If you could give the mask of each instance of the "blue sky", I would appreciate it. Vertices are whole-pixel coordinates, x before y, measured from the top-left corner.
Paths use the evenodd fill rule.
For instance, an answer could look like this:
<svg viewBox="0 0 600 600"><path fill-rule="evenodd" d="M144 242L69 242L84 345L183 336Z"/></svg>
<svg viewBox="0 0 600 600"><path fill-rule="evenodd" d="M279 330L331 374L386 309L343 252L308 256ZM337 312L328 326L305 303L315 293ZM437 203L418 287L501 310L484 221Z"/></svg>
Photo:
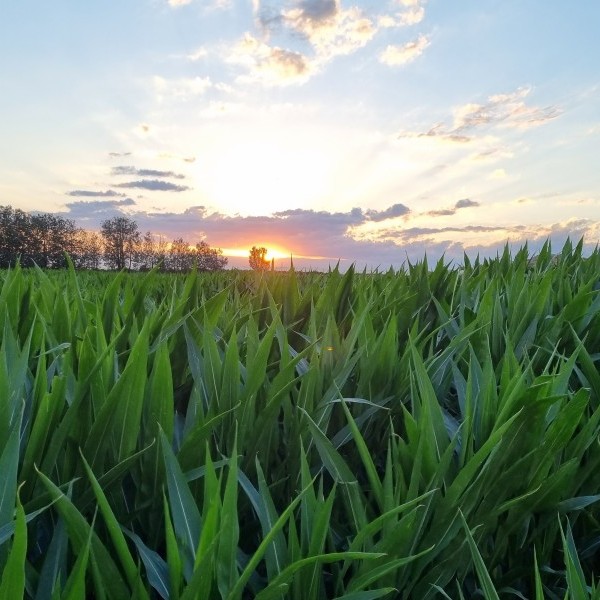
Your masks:
<svg viewBox="0 0 600 600"><path fill-rule="evenodd" d="M508 241L516 246L528 241L533 250L549 236L558 249L567 236L595 245L600 237L600 73L598 69L600 4L592 2L485 0L287 0L132 0L89 2L22 0L0 6L0 202L26 210L59 212L86 228L97 229L102 220L120 213L133 217L142 228L171 239L182 236L192 244L201 239L225 249L233 265L243 265L250 245L267 245L276 257L293 253L301 266L323 267L341 258L342 264L385 268L424 256L461 260L463 253L493 255Z"/></svg>

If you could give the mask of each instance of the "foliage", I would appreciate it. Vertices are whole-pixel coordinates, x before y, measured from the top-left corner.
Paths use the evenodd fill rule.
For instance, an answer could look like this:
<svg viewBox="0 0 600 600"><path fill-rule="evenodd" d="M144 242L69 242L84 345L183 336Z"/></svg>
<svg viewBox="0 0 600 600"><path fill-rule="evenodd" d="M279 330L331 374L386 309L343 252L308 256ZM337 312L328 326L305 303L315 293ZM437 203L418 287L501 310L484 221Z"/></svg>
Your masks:
<svg viewBox="0 0 600 600"><path fill-rule="evenodd" d="M140 241L141 237L137 223L132 219L122 216L117 216L104 220L101 224L101 234L104 240L104 257L108 265L113 268L119 270L126 268L132 269L136 248Z"/></svg>
<svg viewBox="0 0 600 600"><path fill-rule="evenodd" d="M567 243L555 261L547 244L532 265L525 249L490 260L465 261L461 268L418 263L399 273L255 273L246 272L170 274L44 272L17 266L0 275L0 596L33 598L317 599L422 598L598 598L596 551L600 534L600 375L600 251L584 259L581 247Z"/></svg>
<svg viewBox="0 0 600 600"><path fill-rule="evenodd" d="M271 266L271 262L266 259L267 249L264 247L259 247L253 246L249 252L249 263L250 267L254 270L260 271L264 271L268 270Z"/></svg>
<svg viewBox="0 0 600 600"><path fill-rule="evenodd" d="M18 258L24 267L36 264L45 268L62 268L66 267L65 252L76 255L78 250L77 237L79 233L73 221L56 215L46 214L30 214L23 211L6 206L0 206L0 267L5 268L16 263Z"/></svg>
<svg viewBox="0 0 600 600"><path fill-rule="evenodd" d="M172 242L166 256L166 261L165 270L173 272L184 272L189 271L195 268L200 271L215 271L222 270L227 263L227 258L223 257L221 249L212 249L206 242L202 241L193 246L182 238L178 238Z"/></svg>
<svg viewBox="0 0 600 600"><path fill-rule="evenodd" d="M193 246L181 238L175 240L169 245L162 236L156 236L149 231L141 236L137 223L128 217L114 217L103 222L101 232L87 231L76 227L74 221L59 216L46 213L30 214L8 206L0 206L0 269L14 266L17 262L26 267L38 266L45 269L66 268L69 254L75 269L98 270L104 268L147 271L155 268L175 272L186 272L195 268L200 271L215 271L224 269L228 261L220 249L210 247L204 240Z"/></svg>

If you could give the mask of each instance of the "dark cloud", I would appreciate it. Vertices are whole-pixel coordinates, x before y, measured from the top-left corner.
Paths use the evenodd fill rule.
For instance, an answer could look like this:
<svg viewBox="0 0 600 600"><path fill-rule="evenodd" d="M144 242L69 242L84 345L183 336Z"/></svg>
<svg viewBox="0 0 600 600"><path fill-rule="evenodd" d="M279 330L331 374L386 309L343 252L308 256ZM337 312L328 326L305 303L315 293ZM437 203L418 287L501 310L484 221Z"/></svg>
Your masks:
<svg viewBox="0 0 600 600"><path fill-rule="evenodd" d="M479 202L468 199L461 199L455 203L454 207L450 208L433 210L425 213L424 214L431 217L450 216L455 214L457 210L472 207L476 207L481 206Z"/></svg>
<svg viewBox="0 0 600 600"><path fill-rule="evenodd" d="M476 207L480 206L480 202L474 201L470 199L462 199L458 201L457 201L455 205L455 209L459 209L471 207Z"/></svg>
<svg viewBox="0 0 600 600"><path fill-rule="evenodd" d="M304 0L298 3L299 14L298 18L309 20L313 22L318 22L327 21L335 17L338 11L336 0Z"/></svg>
<svg viewBox="0 0 600 600"><path fill-rule="evenodd" d="M98 228L102 219L124 214L122 208L136 206L136 201L128 197L123 199L113 200L77 201L66 203L67 210L62 215L75 220L81 221L92 228Z"/></svg>
<svg viewBox="0 0 600 600"><path fill-rule="evenodd" d="M152 191L163 191L182 192L191 189L187 186L177 185L170 182L158 180L138 180L117 184L115 187L131 189L135 188L140 189L144 189Z"/></svg>
<svg viewBox="0 0 600 600"><path fill-rule="evenodd" d="M387 209L382 211L370 210L366 211L366 216L372 221L378 222L393 218L404 216L410 213L410 209L402 204L398 203L393 205Z"/></svg>
<svg viewBox="0 0 600 600"><path fill-rule="evenodd" d="M171 171L166 171L150 169L141 169L131 166L116 166L111 169L111 175L135 175L143 177L173 178L178 179L185 179L187 176Z"/></svg>
<svg viewBox="0 0 600 600"><path fill-rule="evenodd" d="M122 197L126 194L119 193L112 190L103 191L81 190L73 190L65 193L69 196L80 197Z"/></svg>
<svg viewBox="0 0 600 600"><path fill-rule="evenodd" d="M125 157L130 156L133 154L130 152L121 152L123 153L117 152L109 152L108 155L113 158L120 157Z"/></svg>

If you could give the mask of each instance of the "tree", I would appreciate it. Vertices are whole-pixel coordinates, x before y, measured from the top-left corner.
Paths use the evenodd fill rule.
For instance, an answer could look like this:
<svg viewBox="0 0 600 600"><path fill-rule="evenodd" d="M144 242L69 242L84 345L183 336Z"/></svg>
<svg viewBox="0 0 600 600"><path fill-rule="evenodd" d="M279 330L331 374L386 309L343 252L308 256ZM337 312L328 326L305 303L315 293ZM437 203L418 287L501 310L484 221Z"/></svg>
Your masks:
<svg viewBox="0 0 600 600"><path fill-rule="evenodd" d="M122 270L126 267L131 269L135 255L136 248L140 241L140 235L137 223L130 218L121 216L105 220L101 224L101 234L104 239L104 257L108 265L118 270Z"/></svg>
<svg viewBox="0 0 600 600"><path fill-rule="evenodd" d="M73 253L77 230L74 221L55 215L44 213L31 214L8 206L0 206L0 267L4 268L14 264L18 259L23 266L32 266L36 264L44 268L58 268L66 266L64 252Z"/></svg>
<svg viewBox="0 0 600 600"><path fill-rule="evenodd" d="M75 236L75 245L74 249L71 253L71 257L76 268L81 269L86 269L95 270L100 269L103 251L102 240L101 236L96 232L77 229Z"/></svg>
<svg viewBox="0 0 600 600"><path fill-rule="evenodd" d="M77 230L74 221L46 213L29 214L29 224L30 222L26 259L22 264L27 265L33 262L43 268L62 268L66 267L65 253L73 254L76 248L76 238Z"/></svg>
<svg viewBox="0 0 600 600"><path fill-rule="evenodd" d="M167 264L167 268L169 271L182 272L190 270L193 266L194 262L194 252L187 241L180 237L172 241L168 253Z"/></svg>
<svg viewBox="0 0 600 600"><path fill-rule="evenodd" d="M157 241L154 235L149 231L147 231L138 245L136 256L136 260L139 270L149 270L153 268L165 259L166 249L166 243L161 236Z"/></svg>
<svg viewBox="0 0 600 600"><path fill-rule="evenodd" d="M206 242L202 241L196 244L195 251L196 266L199 271L208 271L223 270L229 260L222 255L222 250L220 249L211 248Z"/></svg>
<svg viewBox="0 0 600 600"><path fill-rule="evenodd" d="M254 270L261 271L265 271L270 269L271 265L270 261L266 260L267 249L264 247L258 247L254 246L250 249L249 256L249 261L250 267Z"/></svg>

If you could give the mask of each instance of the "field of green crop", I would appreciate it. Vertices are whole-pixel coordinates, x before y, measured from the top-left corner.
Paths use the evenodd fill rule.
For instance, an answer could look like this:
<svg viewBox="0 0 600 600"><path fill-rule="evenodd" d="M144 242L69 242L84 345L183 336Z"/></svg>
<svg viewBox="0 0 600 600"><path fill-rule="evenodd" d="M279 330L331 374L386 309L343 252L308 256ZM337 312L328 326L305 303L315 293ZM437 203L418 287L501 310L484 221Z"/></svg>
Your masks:
<svg viewBox="0 0 600 600"><path fill-rule="evenodd" d="M231 272L190 276L11 269L0 274L0 599L245 599L344 600L452 598L600 599L596 578L600 567L600 251L583 259L581 246L567 244L555 260L548 246L531 262L526 250L458 267L420 263L398 273L273 273Z"/></svg>

